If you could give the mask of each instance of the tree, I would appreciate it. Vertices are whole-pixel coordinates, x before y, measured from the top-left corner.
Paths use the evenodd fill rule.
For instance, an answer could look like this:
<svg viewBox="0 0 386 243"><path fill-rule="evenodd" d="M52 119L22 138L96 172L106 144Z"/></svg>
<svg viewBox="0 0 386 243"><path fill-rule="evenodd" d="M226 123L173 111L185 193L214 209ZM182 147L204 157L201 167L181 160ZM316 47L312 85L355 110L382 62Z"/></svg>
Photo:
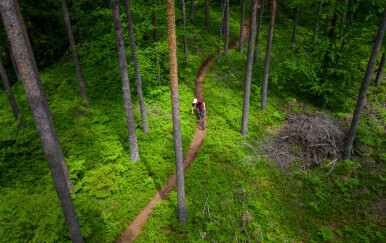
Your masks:
<svg viewBox="0 0 386 243"><path fill-rule="evenodd" d="M119 9L119 0L110 0L110 4L112 11L115 32L116 42L117 54L122 82L122 87L124 102L126 118L130 148L130 156L132 161L135 162L139 160L139 156L137 138L135 127L134 116L132 107L132 103L130 89L129 78L127 68L127 62L126 57L123 37L122 32L122 26L120 18Z"/></svg>
<svg viewBox="0 0 386 243"><path fill-rule="evenodd" d="M242 136L247 136L248 118L250 95L251 80L252 70L253 58L254 48L255 28L256 24L257 4L257 0L252 0L251 3L251 15L250 19L249 38L248 46L247 61L246 69L245 86L244 94L243 109L241 132Z"/></svg>
<svg viewBox="0 0 386 243"><path fill-rule="evenodd" d="M9 43L9 41L7 41L7 46L9 50L11 60L14 70L15 73L18 80L21 80L21 76L19 71L17 67L17 66L13 53L12 49Z"/></svg>
<svg viewBox="0 0 386 243"><path fill-rule="evenodd" d="M193 0L191 0L191 5L190 14L190 18L191 20L194 19L194 6L195 8L194 4L195 6L195 1Z"/></svg>
<svg viewBox="0 0 386 243"><path fill-rule="evenodd" d="M259 39L261 27L262 20L264 7L265 0L261 0L261 7L262 8L258 9L259 13L259 17L257 29L256 36L255 50L254 59L255 63L259 62L258 61L258 51Z"/></svg>
<svg viewBox="0 0 386 243"><path fill-rule="evenodd" d="M26 29L25 25L18 2L18 0L13 0L14 6L14 8L16 12L18 22L20 25L25 44L26 44L27 51L32 64L31 65L35 74L35 77L38 79L37 84L42 93L43 91L44 93L38 69L34 55ZM72 183L71 180L67 165L64 158L63 153L59 153L58 155L60 158L59 160L62 166L68 187L73 195L75 195L75 191ZM48 103L46 99L42 99L43 105L48 108ZM54 128L54 124L52 118L47 121L51 124L49 126ZM55 148L58 150L61 150L60 145L59 148ZM16 55L15 51L11 51L14 53L15 57ZM17 65L20 72L21 72L18 65Z"/></svg>
<svg viewBox="0 0 386 243"><path fill-rule="evenodd" d="M170 70L171 92L173 127L174 146L176 163L176 176L177 186L178 208L178 216L179 222L187 222L187 213L185 197L184 180L183 160L182 145L179 111L178 79L177 54L175 23L174 0L166 0L167 23L168 33L169 58L170 62Z"/></svg>
<svg viewBox="0 0 386 243"><path fill-rule="evenodd" d="M19 21L14 4L12 0L2 0L0 3L0 12L10 41L17 65L19 68L27 98L29 102L34 120L42 145L50 169L54 184L61 206L67 225L72 242L83 242L81 231L66 179L65 174L61 163L65 163L63 155L52 119L44 92L41 83L39 86L40 79L38 78L39 74L34 71L38 69L33 67L34 63L31 56L23 33L22 26Z"/></svg>
<svg viewBox="0 0 386 243"><path fill-rule="evenodd" d="M9 83L4 67L0 58L0 76L2 80L4 88L8 97L14 116L16 120L20 118L19 127L20 128L22 128L24 125L22 120L19 116L19 112L14 96L10 86Z"/></svg>
<svg viewBox="0 0 386 243"><path fill-rule="evenodd" d="M292 44L291 48L293 51L295 47L294 43L295 43L296 30L298 17L299 9L299 4L296 5L294 20L294 24L292 38Z"/></svg>
<svg viewBox="0 0 386 243"><path fill-rule="evenodd" d="M343 42L344 36L344 32L345 24L346 14L347 10L348 0L345 0L345 6L344 10L341 15L340 30L340 35L339 40Z"/></svg>
<svg viewBox="0 0 386 243"><path fill-rule="evenodd" d="M245 0L242 0L242 8L240 24L240 32L239 47L239 51L242 55L243 51L243 45L244 29L244 23L245 7Z"/></svg>
<svg viewBox="0 0 386 243"><path fill-rule="evenodd" d="M180 1L182 2L182 20L184 27L184 37L183 35L184 43L184 51L186 60L188 63L188 49L187 44L186 29L186 25L185 8L185 0Z"/></svg>
<svg viewBox="0 0 386 243"><path fill-rule="evenodd" d="M161 86L160 66L159 64L158 55L158 38L157 21L157 17L156 13L157 5L157 0L152 0L153 12L153 22L154 30L153 28L154 41L156 46L155 55L155 62L157 77L158 86Z"/></svg>
<svg viewBox="0 0 386 243"><path fill-rule="evenodd" d="M314 43L316 42L317 34L319 26L319 22L322 9L323 2L321 0L319 4L318 15L315 27L315 29L313 37L313 41Z"/></svg>
<svg viewBox="0 0 386 243"><path fill-rule="evenodd" d="M148 134L148 130L146 113L144 100L142 90L142 85L141 74L139 69L138 60L136 49L134 33L132 22L129 0L125 0L125 8L127 20L127 24L129 32L129 36L134 68L135 72L137 88L138 97L142 122L143 130L144 134Z"/></svg>
<svg viewBox="0 0 386 243"><path fill-rule="evenodd" d="M73 58L78 79L79 86L81 91L82 98L86 101L86 106L87 110L89 108L87 96L84 82L81 70L77 52L74 39L70 20L65 0L61 0L61 5L63 13L67 31L68 36Z"/></svg>
<svg viewBox="0 0 386 243"><path fill-rule="evenodd" d="M209 31L209 0L206 0L205 3L205 30L208 31Z"/></svg>
<svg viewBox="0 0 386 243"><path fill-rule="evenodd" d="M381 76L383 72L385 61L385 54L383 51L383 53L380 64L378 69L377 74L375 81L376 86L379 86L381 82Z"/></svg>
<svg viewBox="0 0 386 243"><path fill-rule="evenodd" d="M264 74L262 88L262 95L261 108L262 110L266 110L267 98L268 78L270 60L270 56L272 43L274 26L276 9L276 0L271 0L271 12L269 29L267 43L266 55L265 57Z"/></svg>
<svg viewBox="0 0 386 243"><path fill-rule="evenodd" d="M365 104L366 99L366 95L369 83L372 75L376 60L383 38L386 26L386 8L383 12L380 25L371 54L367 67L364 78L361 88L359 92L358 98L350 128L347 138L345 148L343 154L343 160L350 160L350 157L358 125L361 112Z"/></svg>
<svg viewBox="0 0 386 243"><path fill-rule="evenodd" d="M222 20L222 24L220 30L219 36L218 49L218 63L220 63L221 57L220 59L221 55L221 40L223 32L223 27L225 23L225 18L226 0L223 3Z"/></svg>
<svg viewBox="0 0 386 243"><path fill-rule="evenodd" d="M226 3L225 22L225 41L224 54L227 55L229 54L229 23L229 0L226 0L225 3Z"/></svg>
<svg viewBox="0 0 386 243"><path fill-rule="evenodd" d="M326 52L325 55L323 69L325 69L326 71L329 62L329 58L330 50L335 39L335 34L336 26L338 18L338 15L335 11L332 21L332 25L331 29L329 33L330 42L329 47Z"/></svg>

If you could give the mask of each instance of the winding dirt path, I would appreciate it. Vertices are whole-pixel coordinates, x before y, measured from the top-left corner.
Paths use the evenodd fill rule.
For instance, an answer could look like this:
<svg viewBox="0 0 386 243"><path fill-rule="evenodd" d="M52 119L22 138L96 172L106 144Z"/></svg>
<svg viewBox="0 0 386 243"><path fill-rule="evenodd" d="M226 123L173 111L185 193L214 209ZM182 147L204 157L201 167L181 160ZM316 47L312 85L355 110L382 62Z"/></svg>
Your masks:
<svg viewBox="0 0 386 243"><path fill-rule="evenodd" d="M120 238L115 242L120 243L124 243L133 242L136 238L142 231L142 227L146 222L150 216L157 202L164 200L170 193L176 183L176 174L175 171L166 183L151 199L148 205L138 214L134 220L122 234ZM207 128L203 130L196 128L194 136L183 162L184 166L184 172L188 169L193 161L197 156L197 154L203 142ZM199 69L196 76L195 81L195 97L199 99L204 100L202 83L206 73L209 69L211 65L218 55L215 53L205 60L205 61ZM248 40L249 30L249 17L244 23L244 42ZM229 49L235 49L239 44L239 39L229 46ZM207 125L207 116L205 116L205 122Z"/></svg>

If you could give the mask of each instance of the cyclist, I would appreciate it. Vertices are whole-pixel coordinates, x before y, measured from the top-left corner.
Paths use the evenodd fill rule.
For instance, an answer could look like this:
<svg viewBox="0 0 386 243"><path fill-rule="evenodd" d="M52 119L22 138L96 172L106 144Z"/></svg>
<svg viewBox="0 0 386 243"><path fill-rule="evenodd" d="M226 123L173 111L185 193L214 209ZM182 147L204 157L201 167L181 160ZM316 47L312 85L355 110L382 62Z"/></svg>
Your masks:
<svg viewBox="0 0 386 243"><path fill-rule="evenodd" d="M202 116L205 116L205 109L206 111L205 103L201 100L196 99L198 98L194 98L192 106L192 114L194 114L193 107L194 109L194 105L196 105L197 114L202 114Z"/></svg>

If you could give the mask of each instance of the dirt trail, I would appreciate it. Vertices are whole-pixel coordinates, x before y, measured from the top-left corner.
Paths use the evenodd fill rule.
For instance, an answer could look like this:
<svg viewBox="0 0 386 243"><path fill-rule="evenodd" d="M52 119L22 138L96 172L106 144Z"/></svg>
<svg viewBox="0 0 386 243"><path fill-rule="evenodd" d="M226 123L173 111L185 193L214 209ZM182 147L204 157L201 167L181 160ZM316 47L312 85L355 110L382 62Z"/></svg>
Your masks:
<svg viewBox="0 0 386 243"><path fill-rule="evenodd" d="M119 243L123 243L134 242L135 238L142 232L142 227L150 216L157 202L164 200L170 193L176 183L176 174L175 171L166 183L151 199L149 203L137 216L134 220L122 234L120 238L115 242ZM206 128L203 130L196 128L194 136L183 162L184 166L184 172L188 169L193 161L196 157L199 150L203 142L205 136ZM216 53L207 58L198 71L196 76L195 83L195 97L199 99L204 100L202 83L206 73L209 69L211 65L218 55ZM244 31L244 41L247 41L248 37L249 29L249 17L244 23L245 28ZM239 39L229 46L229 49L235 49L239 44ZM207 116L205 116L205 122L207 125Z"/></svg>

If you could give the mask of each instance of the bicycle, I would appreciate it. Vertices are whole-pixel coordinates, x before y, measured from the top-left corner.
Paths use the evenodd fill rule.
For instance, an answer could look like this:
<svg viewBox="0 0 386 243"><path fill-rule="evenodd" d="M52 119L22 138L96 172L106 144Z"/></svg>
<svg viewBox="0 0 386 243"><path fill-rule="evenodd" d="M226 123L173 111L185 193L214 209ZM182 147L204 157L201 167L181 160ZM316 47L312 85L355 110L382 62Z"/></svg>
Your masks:
<svg viewBox="0 0 386 243"><path fill-rule="evenodd" d="M203 131L205 128L204 112L204 110L199 110L201 109L197 110L197 112L199 119L197 123L198 127L202 129Z"/></svg>

